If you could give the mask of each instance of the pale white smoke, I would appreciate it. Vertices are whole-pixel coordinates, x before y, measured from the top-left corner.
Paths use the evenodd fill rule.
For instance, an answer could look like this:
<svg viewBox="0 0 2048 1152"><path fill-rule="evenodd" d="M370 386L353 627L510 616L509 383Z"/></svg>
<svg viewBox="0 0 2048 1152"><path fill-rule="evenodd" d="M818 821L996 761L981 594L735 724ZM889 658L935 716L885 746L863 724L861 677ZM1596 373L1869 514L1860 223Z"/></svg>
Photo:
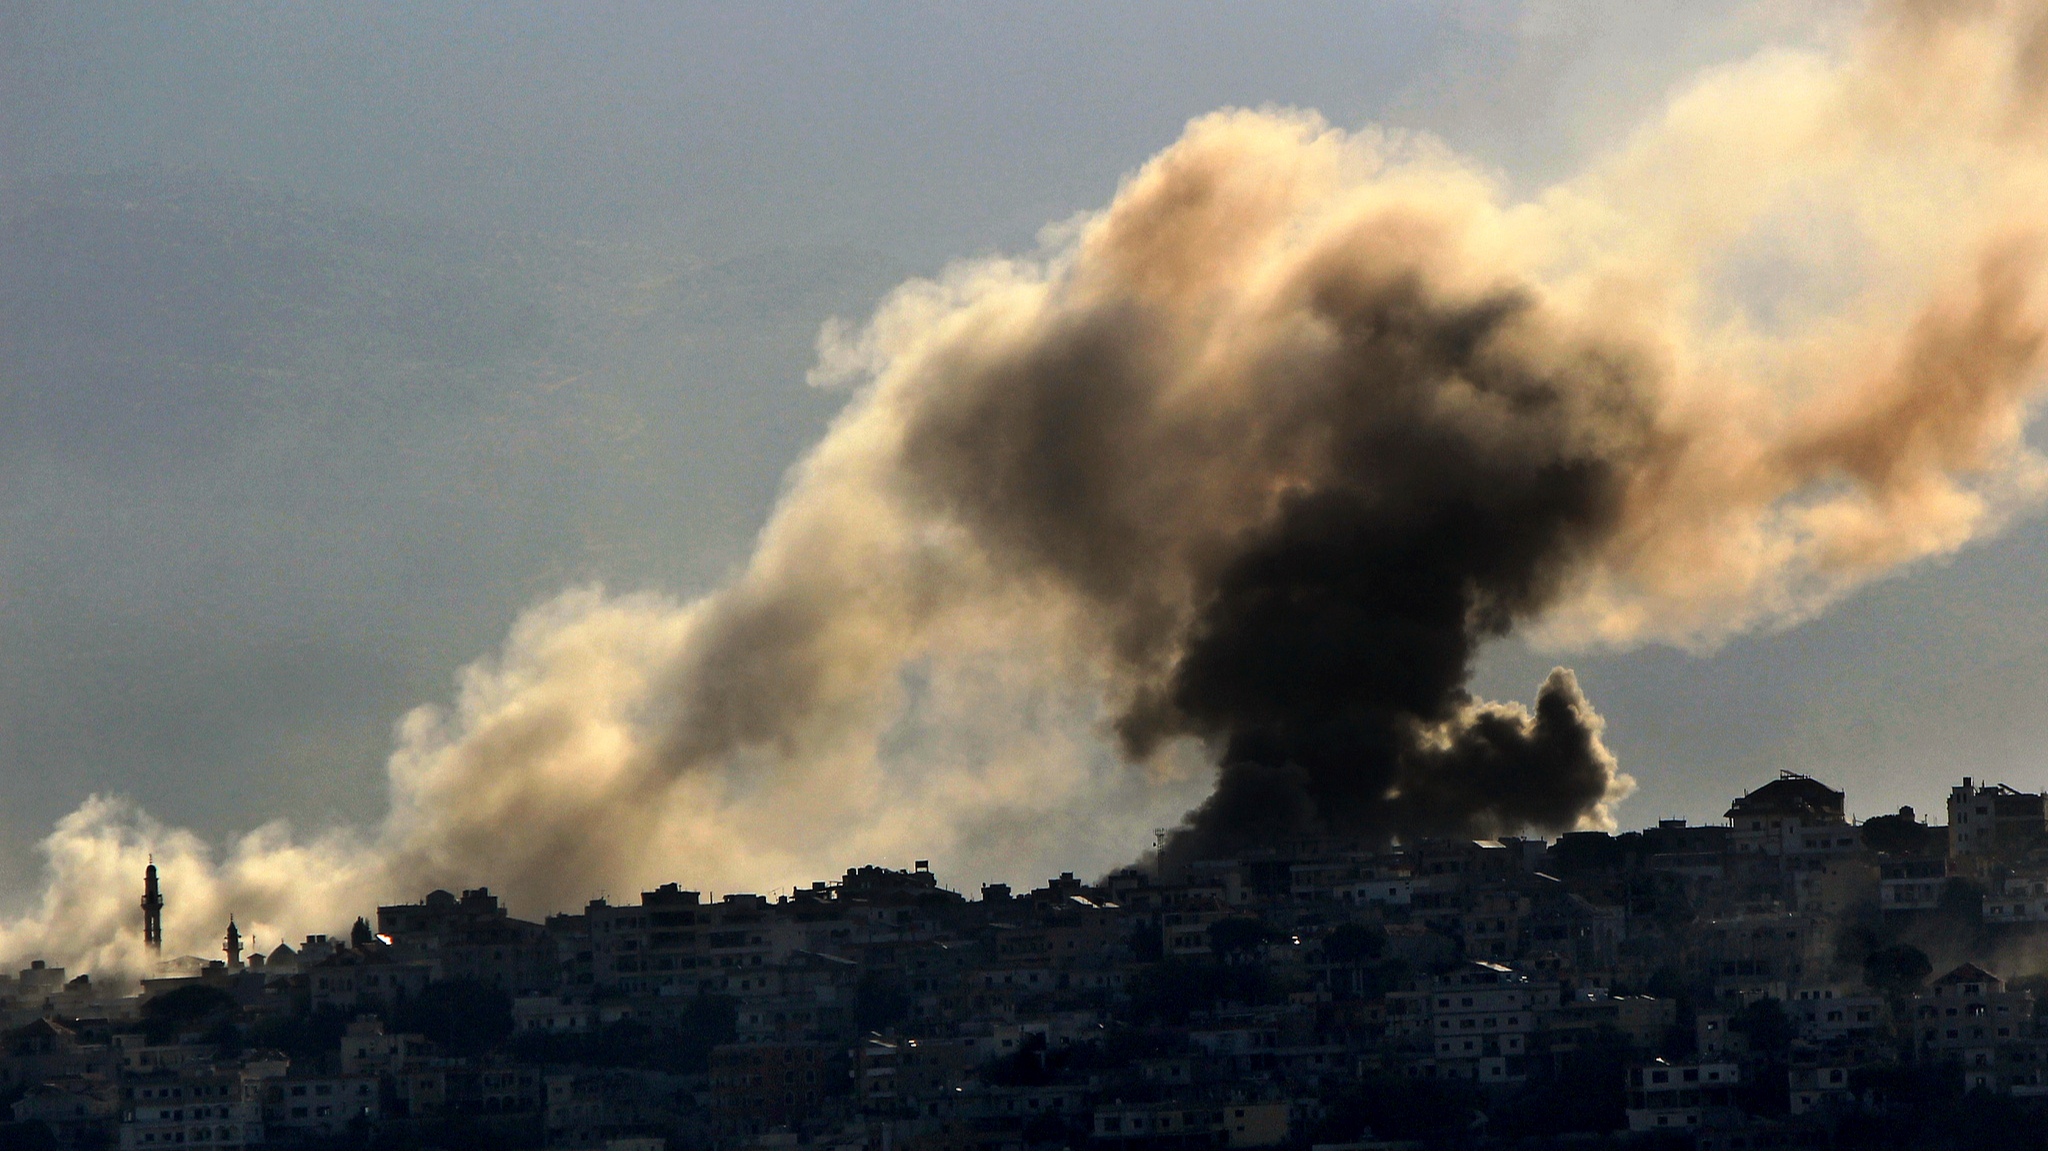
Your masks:
<svg viewBox="0 0 2048 1152"><path fill-rule="evenodd" d="M164 879L166 953L219 957L228 916L266 949L315 933L339 934L381 902L415 901L432 888L492 885L524 916L574 909L603 892L622 899L669 880L716 892L761 890L835 876L856 861L903 866L928 858L962 887L1114 865L1197 799L1204 784L1196 768L1136 773L1092 742L1092 698L1065 677L1019 661L1017 652L961 645L899 671L859 729L806 757L741 756L711 772L670 776L658 768L675 675L708 606L579 588L528 611L497 655L464 670L450 706L418 708L401 722L390 766L390 813L380 826L303 839L278 822L218 846L155 820L127 799L95 796L63 819L44 843L48 882L36 907L0 925L0 957L46 959L108 980L150 972L140 935L141 873L152 856Z"/></svg>
<svg viewBox="0 0 2048 1152"><path fill-rule="evenodd" d="M1605 420L1598 389L1568 396L1574 449L1612 451L1628 468L1621 509L1533 625L1556 644L1713 643L1811 614L1859 583L1982 536L2041 493L2044 470L2023 444L2044 333L2039 206L2048 202L2048 142L2039 5L1882 8L1867 32L1832 53L1775 51L1702 77L1589 172L1521 203L1436 143L1332 130L1308 113L1226 112L1207 117L1127 181L1106 210L1055 233L1032 259L969 262L897 290L863 328L828 328L814 380L855 385L846 412L796 471L745 572L695 602L574 590L528 612L498 654L464 671L453 702L406 716L390 764L390 812L379 826L304 839L278 824L213 847L116 799L93 798L55 828L41 904L0 927L0 953L110 971L142 971L135 897L149 852L165 875L169 947L209 955L230 911L263 939L341 929L375 903L487 882L528 916L671 879L708 890L762 890L829 876L851 863L931 858L959 884L1110 866L1131 856L1207 791L1201 749L1173 742L1144 764L1127 764L1105 733L1163 674L1156 638L1186 630L1205 558L1318 473L1314 444L1251 442L1312 408L1287 367L1327 354L1304 288L1404 272L1430 304L1463 307L1507 291L1531 302L1531 319L1505 328L1500 353L1561 380L1614 379L1628 419ZM958 515L957 494L905 469L906 435L962 396L1001 398L1008 369L1125 315L1157 323L1132 343L1153 439L1128 444L1128 518L1151 557L1143 576L1071 557L1082 587L1018 565ZM1451 392L1465 428L1514 419L1485 396ZM1036 544L1087 552L1080 533ZM1148 452L1194 464L1147 471Z"/></svg>

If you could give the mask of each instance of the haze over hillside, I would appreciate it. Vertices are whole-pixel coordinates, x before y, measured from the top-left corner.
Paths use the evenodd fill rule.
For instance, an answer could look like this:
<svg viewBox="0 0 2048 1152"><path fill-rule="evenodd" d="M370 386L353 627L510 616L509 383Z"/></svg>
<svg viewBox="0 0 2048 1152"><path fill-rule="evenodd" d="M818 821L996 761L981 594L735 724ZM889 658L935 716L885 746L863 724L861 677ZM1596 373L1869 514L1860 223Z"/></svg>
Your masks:
<svg viewBox="0 0 2048 1152"><path fill-rule="evenodd" d="M185 783L157 805L170 817L219 832L239 821L236 796L258 781L289 808L356 819L371 814L392 724L409 706L447 691L450 652L485 651L526 603L588 579L688 587L734 563L785 468L841 399L801 387L813 336L826 316L857 311L901 274L887 259L846 248L790 249L702 264L676 248L566 241L354 208L255 180L190 169L147 167L16 184L0 202L0 499L8 546L0 556L0 748L10 796L6 872L26 881L30 844L83 790L129 790L136 775L168 772Z"/></svg>

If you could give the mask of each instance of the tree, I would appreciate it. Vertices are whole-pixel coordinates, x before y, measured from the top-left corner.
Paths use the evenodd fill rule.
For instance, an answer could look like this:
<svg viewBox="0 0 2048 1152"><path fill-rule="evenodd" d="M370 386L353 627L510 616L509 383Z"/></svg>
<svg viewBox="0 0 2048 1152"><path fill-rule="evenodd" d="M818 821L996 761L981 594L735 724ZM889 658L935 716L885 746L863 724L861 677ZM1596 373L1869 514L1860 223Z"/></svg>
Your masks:
<svg viewBox="0 0 2048 1152"><path fill-rule="evenodd" d="M153 1044L170 1043L180 1034L192 1032L210 1032L229 1040L231 1036L220 1026L231 1025L240 1008L233 996L220 988L199 984L189 984L152 998L143 1004L140 1011L146 1037Z"/></svg>
<svg viewBox="0 0 2048 1152"><path fill-rule="evenodd" d="M54 1132L42 1121L23 1121L19 1122L0 1122L0 1149L46 1149L58 1147Z"/></svg>
<svg viewBox="0 0 2048 1152"><path fill-rule="evenodd" d="M332 1059L349 1022L349 1014L339 1009L327 1008L304 1016L287 1013L260 1016L251 1024L248 1039L251 1046L281 1050L297 1065L309 1065Z"/></svg>
<svg viewBox="0 0 2048 1152"><path fill-rule="evenodd" d="M1261 919L1245 917L1218 920L1210 925L1208 931L1212 951L1218 960L1224 963L1243 963L1259 960L1263 945L1279 937L1279 933Z"/></svg>
<svg viewBox="0 0 2048 1152"><path fill-rule="evenodd" d="M1965 877L1951 877L1945 882L1939 897L1937 909L1941 917L1980 930L1983 923L1982 903L1989 890L1984 885Z"/></svg>
<svg viewBox="0 0 2048 1152"><path fill-rule="evenodd" d="M718 1045L732 1042L736 1035L738 1000L719 994L701 994L692 999L678 1021L679 1065L688 1071L699 1072L709 1067L710 1051Z"/></svg>
<svg viewBox="0 0 2048 1152"><path fill-rule="evenodd" d="M189 984L152 998L141 1005L140 1014L145 1021L163 1021L180 1024L196 1024L221 1014L232 1014L239 1009L233 996L225 990L201 984Z"/></svg>
<svg viewBox="0 0 2048 1152"><path fill-rule="evenodd" d="M870 972L862 975L856 988L855 1005L856 1025L862 1032L882 1032L907 1019L913 1006L912 1000L902 981L892 974L884 972Z"/></svg>
<svg viewBox="0 0 2048 1152"><path fill-rule="evenodd" d="M1142 968L1131 982L1131 1018L1134 1023L1179 1026L1195 1011L1209 1009L1226 1002L1250 1004L1271 1002L1276 996L1265 966L1257 964L1228 965L1206 962L1170 961Z"/></svg>
<svg viewBox="0 0 2048 1152"><path fill-rule="evenodd" d="M1898 814L1874 817L1861 824L1862 839L1866 848L1891 855L1923 855L1938 851L1941 835L1936 829L1917 821L1911 807L1903 807Z"/></svg>
<svg viewBox="0 0 2048 1152"><path fill-rule="evenodd" d="M502 991L472 979L456 979L428 984L419 995L401 1004L393 1016L397 1032L418 1032L455 1054L475 1057L511 1036L514 1027L510 999Z"/></svg>
<svg viewBox="0 0 2048 1152"><path fill-rule="evenodd" d="M1385 946L1386 933L1380 928L1354 923L1344 923L1333 930L1322 942L1323 953L1330 962L1342 964L1353 964L1377 959Z"/></svg>
<svg viewBox="0 0 2048 1152"><path fill-rule="evenodd" d="M1931 961L1923 951L1909 944L1899 943L1873 950L1865 959L1863 965L1866 984L1890 996L1904 997L1918 990L1924 980L1932 971Z"/></svg>
<svg viewBox="0 0 2048 1152"><path fill-rule="evenodd" d="M1136 959L1141 962L1152 963L1160 961L1164 956L1163 927L1157 920L1140 921L1133 929L1130 938L1130 945Z"/></svg>
<svg viewBox="0 0 2048 1152"><path fill-rule="evenodd" d="M1751 1049L1759 1053L1782 1054L1787 1050L1794 1033L1792 1024L1779 1001L1773 998L1765 998L1753 1002L1742 1010L1734 1027L1748 1036Z"/></svg>

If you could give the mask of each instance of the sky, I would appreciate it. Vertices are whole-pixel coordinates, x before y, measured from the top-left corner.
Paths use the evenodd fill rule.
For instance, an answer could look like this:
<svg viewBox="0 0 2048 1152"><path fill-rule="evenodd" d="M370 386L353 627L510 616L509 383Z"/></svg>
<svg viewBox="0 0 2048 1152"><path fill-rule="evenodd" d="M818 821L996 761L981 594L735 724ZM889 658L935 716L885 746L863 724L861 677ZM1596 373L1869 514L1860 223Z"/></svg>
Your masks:
<svg viewBox="0 0 2048 1152"><path fill-rule="evenodd" d="M1837 34L1854 9L1776 4L1531 3L993 5L37 4L0 6L0 848L0 906L19 906L39 891L37 842L93 793L128 795L162 819L214 840L279 817L311 830L377 819L396 725L410 708L452 697L459 669L497 647L525 607L584 584L686 598L716 586L744 563L792 468L848 399L805 382L825 320L861 321L894 285L968 257L1029 250L1042 229L1098 207L1192 118L1224 106L1314 108L1336 126L1428 133L1530 195L1610 149L1682 79L1775 41L1803 45ZM1556 662L1574 667L1637 791L1620 806L1621 825L1718 818L1731 796L1792 769L1845 789L1856 813L1935 809L1959 775L2048 786L2048 577L2042 517L2028 513L1999 535L1871 584L1797 627L1734 637L1719 648L1539 649L1516 637L1483 653L1476 691L1523 700Z"/></svg>

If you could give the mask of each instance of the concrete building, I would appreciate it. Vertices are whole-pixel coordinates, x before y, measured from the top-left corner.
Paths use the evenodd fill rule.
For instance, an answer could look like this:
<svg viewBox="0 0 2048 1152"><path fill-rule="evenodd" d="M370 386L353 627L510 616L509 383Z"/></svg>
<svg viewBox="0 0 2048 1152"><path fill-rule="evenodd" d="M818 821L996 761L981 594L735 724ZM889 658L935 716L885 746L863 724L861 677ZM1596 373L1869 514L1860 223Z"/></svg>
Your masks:
<svg viewBox="0 0 2048 1152"><path fill-rule="evenodd" d="M1530 1036L1537 1030L1537 1013L1559 1007L1559 988L1552 982L1536 980L1503 964L1474 960L1433 981L1426 991L1428 1030L1437 1078L1508 1084L1525 1078Z"/></svg>
<svg viewBox="0 0 2048 1152"><path fill-rule="evenodd" d="M1882 913L1910 913L1933 910L1938 907L1948 874L1948 865L1946 856L1886 858L1879 863L1879 907Z"/></svg>
<svg viewBox="0 0 2048 1152"><path fill-rule="evenodd" d="M2004 784L1975 785L1969 776L1951 790L1948 800L1950 857L1963 865L1956 870L1977 873L1990 861L2023 859L2028 853L2048 848L2048 823L2044 823L2043 795L2023 792Z"/></svg>
<svg viewBox="0 0 2048 1152"><path fill-rule="evenodd" d="M1851 1084L1851 1067L1817 1063L1795 1065L1787 1070L1790 1115L1797 1117L1832 1108L1844 1108L1854 1104L1855 1096Z"/></svg>
<svg viewBox="0 0 2048 1152"><path fill-rule="evenodd" d="M120 1090L109 1078L80 1076L41 1081L24 1089L11 1106L12 1120L22 1124L41 1124L50 1132L53 1146L63 1148L103 1147L105 1132L117 1122L121 1113Z"/></svg>
<svg viewBox="0 0 2048 1152"><path fill-rule="evenodd" d="M1819 1045L1828 1045L1847 1037L1872 1035L1890 1023L1890 1011L1884 996L1856 987L1820 986L1795 988L1783 1003L1783 1009L1795 1028L1799 1039Z"/></svg>
<svg viewBox="0 0 2048 1152"><path fill-rule="evenodd" d="M390 942L393 962L421 964L437 980L471 979L513 993L550 989L560 981L560 959L554 942L543 925L512 918L486 887L465 891L459 899L447 891L430 892L420 904L383 906L377 910L377 934ZM303 947L297 959L302 968L319 962Z"/></svg>
<svg viewBox="0 0 2048 1152"><path fill-rule="evenodd" d="M264 1146L269 1138L264 1125L259 1082L236 1068L221 1068L194 1063L169 1071L129 1077L123 1085L119 1146L123 1149L176 1147L196 1148L243 1148Z"/></svg>
<svg viewBox="0 0 2048 1152"><path fill-rule="evenodd" d="M723 1044L711 1052L709 1095L715 1130L727 1138L759 1136L775 1128L787 1127L817 1108L822 1095L832 1091L846 1080L847 1069L840 1049L834 1045L806 1043ZM859 1066L858 1090L871 1099L896 1098L897 1049L892 1045L864 1054Z"/></svg>
<svg viewBox="0 0 2048 1152"><path fill-rule="evenodd" d="M1926 993L1913 996L1910 1009L1915 1057L1925 1063L1954 1062L1962 1066L1967 1085L1996 1089L1996 1071L2001 1063L2000 1049L2034 1039L2036 1004L2030 992L2009 991L2001 978L1973 964L1963 964L1935 979Z"/></svg>
<svg viewBox="0 0 2048 1152"><path fill-rule="evenodd" d="M432 1063L439 1055L438 1048L421 1035L413 1033L388 1033L381 1018L366 1014L350 1022L339 1044L339 1065L343 1075L353 1077L380 1077L403 1073L408 1069Z"/></svg>
<svg viewBox="0 0 2048 1152"><path fill-rule="evenodd" d="M1174 1101L1151 1103L1115 1103L1096 1107L1092 1119L1092 1132L1098 1141L1112 1146L1264 1148L1285 1144L1290 1130L1290 1107L1286 1102Z"/></svg>
<svg viewBox="0 0 2048 1152"><path fill-rule="evenodd" d="M1727 1121L1732 1116L1732 1092L1740 1082L1740 1065L1721 1061L1670 1063L1661 1060L1630 1070L1626 1098L1627 1129L1635 1133L1689 1131Z"/></svg>
<svg viewBox="0 0 2048 1152"><path fill-rule="evenodd" d="M1988 924L2033 924L2048 923L2048 879L2036 873L2006 876L1996 881L1996 891L1982 897L1983 917Z"/></svg>
<svg viewBox="0 0 2048 1152"><path fill-rule="evenodd" d="M1800 773L1781 772L1778 778L1737 798L1724 815L1730 826L1730 846L1736 854L1780 856L1808 852L1831 851L1840 846L1838 840L1854 837L1845 819L1844 794Z"/></svg>
<svg viewBox="0 0 2048 1152"><path fill-rule="evenodd" d="M314 1010L352 1013L371 1010L389 1010L420 995L434 978L434 965L424 961L405 962L396 958L391 949L375 943L362 949L353 948L332 955L305 968L309 1001Z"/></svg>

